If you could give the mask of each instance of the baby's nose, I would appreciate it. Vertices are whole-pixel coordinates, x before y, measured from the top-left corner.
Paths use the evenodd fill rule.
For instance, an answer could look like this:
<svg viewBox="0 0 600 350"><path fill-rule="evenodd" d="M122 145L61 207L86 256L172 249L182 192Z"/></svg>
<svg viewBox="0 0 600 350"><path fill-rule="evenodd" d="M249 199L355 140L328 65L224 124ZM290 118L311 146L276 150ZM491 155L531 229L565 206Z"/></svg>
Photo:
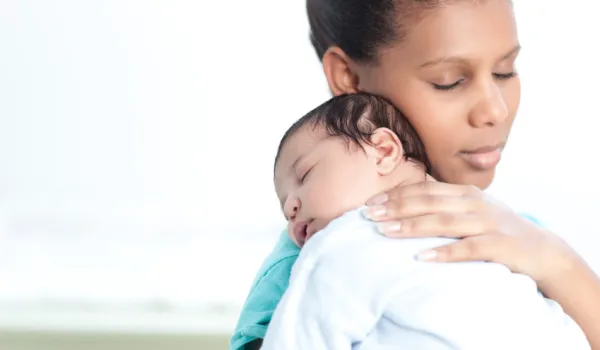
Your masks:
<svg viewBox="0 0 600 350"><path fill-rule="evenodd" d="M289 220L294 220L298 214L301 208L301 203L299 199L300 198L289 196L284 207L284 211Z"/></svg>

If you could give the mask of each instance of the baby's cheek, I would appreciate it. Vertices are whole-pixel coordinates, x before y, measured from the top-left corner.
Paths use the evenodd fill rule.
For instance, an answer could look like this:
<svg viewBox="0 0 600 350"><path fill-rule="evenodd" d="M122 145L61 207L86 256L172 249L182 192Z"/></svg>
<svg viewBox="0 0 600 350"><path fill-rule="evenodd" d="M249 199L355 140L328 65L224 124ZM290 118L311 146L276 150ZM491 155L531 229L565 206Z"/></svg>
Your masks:
<svg viewBox="0 0 600 350"><path fill-rule="evenodd" d="M326 186L322 186L314 189L307 194L308 203L303 203L303 209L310 211L311 216L327 216L336 206L336 195Z"/></svg>
<svg viewBox="0 0 600 350"><path fill-rule="evenodd" d="M339 212L344 209L345 195L344 191L340 188L339 184L329 182L313 187L310 192L306 194L305 200L302 205L305 213L313 217L324 218L329 218L339 216Z"/></svg>
<svg viewBox="0 0 600 350"><path fill-rule="evenodd" d="M349 183L343 184L339 183L333 185L330 189L332 198L334 198L334 203L331 209L330 215L334 217L340 216L346 212L357 208L364 204L368 198L364 195L366 188Z"/></svg>

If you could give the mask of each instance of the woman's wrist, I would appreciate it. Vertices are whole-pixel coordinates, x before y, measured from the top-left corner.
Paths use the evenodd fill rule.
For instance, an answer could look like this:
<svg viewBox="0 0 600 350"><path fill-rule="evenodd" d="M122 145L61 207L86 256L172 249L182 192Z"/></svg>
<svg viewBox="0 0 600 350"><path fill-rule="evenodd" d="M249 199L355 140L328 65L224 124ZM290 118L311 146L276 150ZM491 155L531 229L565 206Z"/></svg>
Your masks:
<svg viewBox="0 0 600 350"><path fill-rule="evenodd" d="M546 297L559 303L565 312L578 324L585 334L593 350L600 350L600 278L588 264L578 255L574 254L568 268L564 270L552 278L537 285Z"/></svg>
<svg viewBox="0 0 600 350"><path fill-rule="evenodd" d="M582 269L589 268L585 262L569 244L560 237L551 232L547 231L543 233L545 239L541 240L540 249L541 253L538 257L542 262L543 267L538 276L531 276L536 282L540 290L546 294L551 289L564 286L565 281L573 278L575 273Z"/></svg>
<svg viewBox="0 0 600 350"><path fill-rule="evenodd" d="M565 242L563 247L558 253L550 257L551 261L548 272L535 281L539 288L545 295L553 299L550 295L554 295L561 292L572 293L572 288L569 286L574 282L589 275L591 269L583 259L571 248Z"/></svg>

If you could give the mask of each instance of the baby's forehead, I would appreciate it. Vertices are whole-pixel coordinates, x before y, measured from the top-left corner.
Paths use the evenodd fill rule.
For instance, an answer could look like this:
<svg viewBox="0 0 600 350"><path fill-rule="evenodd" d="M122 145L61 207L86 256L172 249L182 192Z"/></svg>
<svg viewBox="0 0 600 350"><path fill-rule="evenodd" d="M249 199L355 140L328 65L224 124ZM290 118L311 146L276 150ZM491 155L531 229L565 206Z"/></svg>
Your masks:
<svg viewBox="0 0 600 350"><path fill-rule="evenodd" d="M292 167L298 158L302 157L306 153L310 151L310 150L323 139L318 137L317 130L313 130L313 128L304 126L300 128L288 137L282 145L275 166L276 174L278 169L284 170Z"/></svg>
<svg viewBox="0 0 600 350"><path fill-rule="evenodd" d="M287 176L292 174L295 166L299 163L299 161L307 155L313 153L319 146L323 142L328 138L324 129L322 128L310 126L303 126L290 135L288 137L282 145L275 164L275 181L279 177Z"/></svg>

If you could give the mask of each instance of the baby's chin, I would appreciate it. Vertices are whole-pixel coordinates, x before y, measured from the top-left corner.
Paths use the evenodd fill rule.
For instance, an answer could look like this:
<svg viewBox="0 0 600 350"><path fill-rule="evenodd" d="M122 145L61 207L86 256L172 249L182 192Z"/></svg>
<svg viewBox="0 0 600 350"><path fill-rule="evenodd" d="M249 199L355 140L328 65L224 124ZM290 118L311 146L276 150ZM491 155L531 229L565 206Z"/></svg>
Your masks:
<svg viewBox="0 0 600 350"><path fill-rule="evenodd" d="M353 208L342 212L338 215L330 218L313 218L307 228L307 234L305 242L306 242L312 237L317 234L322 230L326 228L331 222L340 217L349 211L357 209L361 207L360 205ZM297 244L298 246L298 242L293 242Z"/></svg>
<svg viewBox="0 0 600 350"><path fill-rule="evenodd" d="M312 221L307 230L307 240L311 238L314 235L325 228L333 219L328 219L330 220L324 219L316 219Z"/></svg>

